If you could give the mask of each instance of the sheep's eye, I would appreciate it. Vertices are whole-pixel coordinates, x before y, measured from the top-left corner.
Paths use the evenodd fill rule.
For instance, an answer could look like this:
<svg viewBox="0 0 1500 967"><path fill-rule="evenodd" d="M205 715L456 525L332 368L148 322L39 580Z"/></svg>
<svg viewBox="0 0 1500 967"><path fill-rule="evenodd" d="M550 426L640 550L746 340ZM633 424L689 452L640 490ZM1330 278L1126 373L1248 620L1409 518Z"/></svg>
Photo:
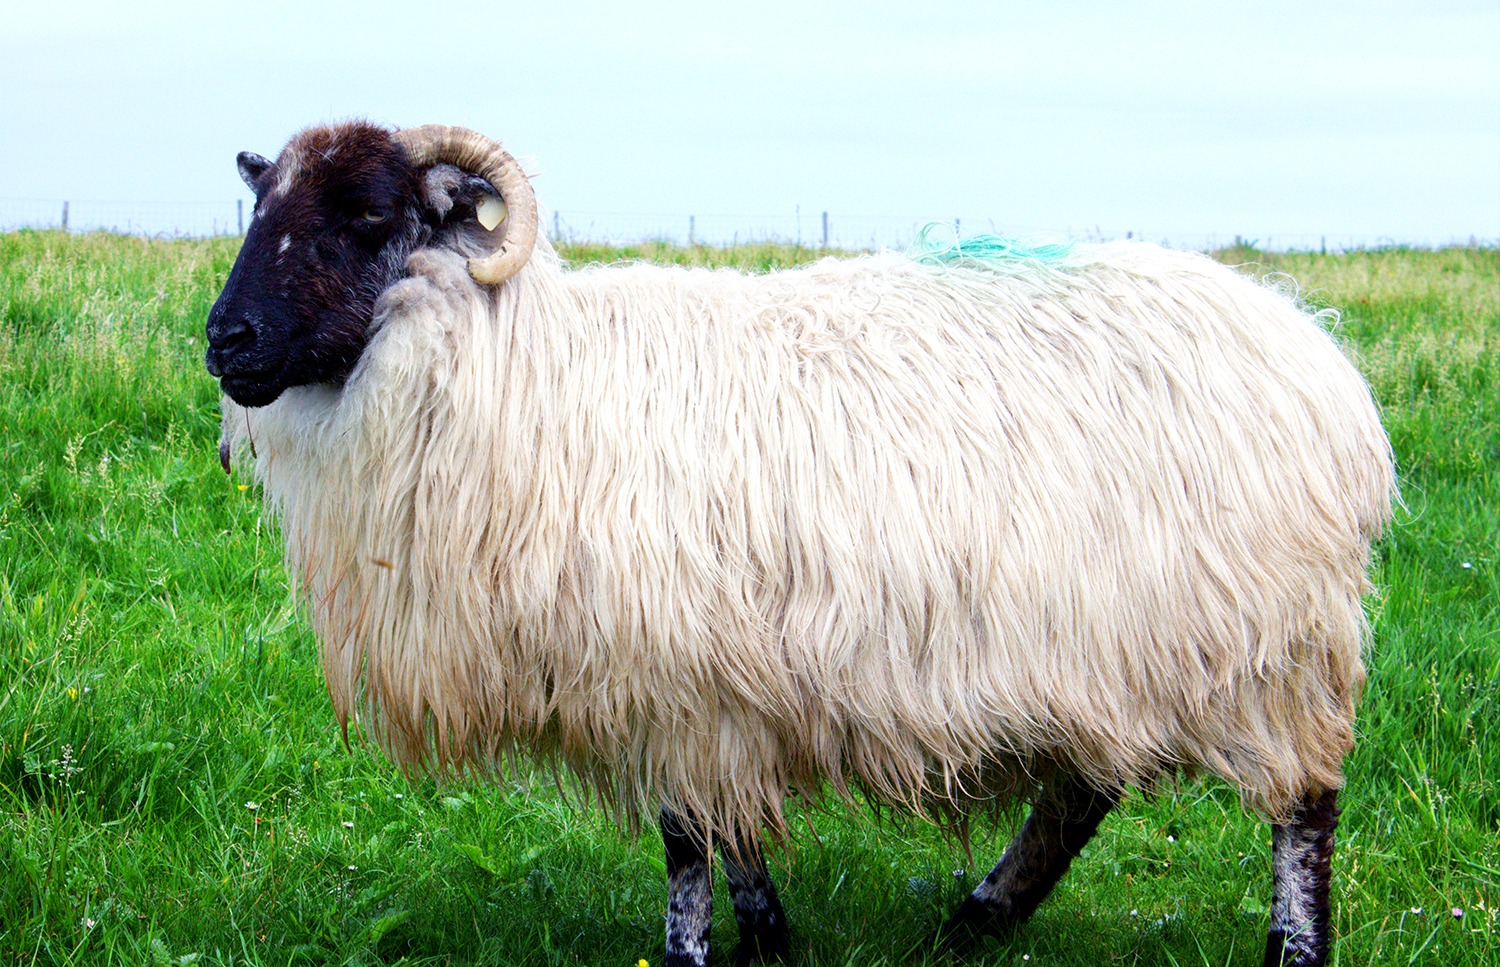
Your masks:
<svg viewBox="0 0 1500 967"><path fill-rule="evenodd" d="M389 212L382 208L372 208L365 211L362 216L363 220L368 223L374 224L378 224L387 220L389 216Z"/></svg>

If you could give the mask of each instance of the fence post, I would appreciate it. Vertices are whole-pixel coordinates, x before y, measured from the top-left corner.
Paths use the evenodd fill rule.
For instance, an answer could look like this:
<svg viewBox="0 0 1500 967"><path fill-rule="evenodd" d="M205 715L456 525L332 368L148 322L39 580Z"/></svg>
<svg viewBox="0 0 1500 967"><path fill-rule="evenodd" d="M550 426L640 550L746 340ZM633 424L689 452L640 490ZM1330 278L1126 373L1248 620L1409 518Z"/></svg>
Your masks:
<svg viewBox="0 0 1500 967"><path fill-rule="evenodd" d="M827 211L822 211L822 246L824 249L828 248L829 242L829 216Z"/></svg>
<svg viewBox="0 0 1500 967"><path fill-rule="evenodd" d="M689 215L689 223L688 242L690 246L695 245L695 215Z"/></svg>
<svg viewBox="0 0 1500 967"><path fill-rule="evenodd" d="M67 232L69 225L69 201L63 201L61 225L62 231Z"/></svg>
<svg viewBox="0 0 1500 967"><path fill-rule="evenodd" d="M561 240L560 223L560 217L558 212L554 210L553 241L559 244Z"/></svg>
<svg viewBox="0 0 1500 967"><path fill-rule="evenodd" d="M238 234L244 236L243 209L243 199L236 199L237 211L237 218Z"/></svg>

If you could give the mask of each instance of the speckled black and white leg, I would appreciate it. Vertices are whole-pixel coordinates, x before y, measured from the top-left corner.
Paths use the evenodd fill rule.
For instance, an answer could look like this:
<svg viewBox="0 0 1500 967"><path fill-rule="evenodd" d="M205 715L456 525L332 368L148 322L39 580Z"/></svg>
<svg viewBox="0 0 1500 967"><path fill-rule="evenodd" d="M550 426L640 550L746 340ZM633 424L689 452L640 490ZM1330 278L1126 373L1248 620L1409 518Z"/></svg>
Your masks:
<svg viewBox="0 0 1500 967"><path fill-rule="evenodd" d="M734 850L722 849L727 878L740 938L735 960L738 965L764 963L784 958L789 952L789 935L785 914L759 847L740 840Z"/></svg>
<svg viewBox="0 0 1500 967"><path fill-rule="evenodd" d="M1270 928L1263 964L1267 967L1319 967L1326 962L1329 939L1329 905L1330 869L1339 812L1336 803L1337 791L1327 791L1315 796L1307 796L1289 824L1273 826L1272 855L1274 885Z"/></svg>
<svg viewBox="0 0 1500 967"><path fill-rule="evenodd" d="M703 967L707 964L712 920L712 881L708 837L699 824L664 807L661 811L660 824L664 843L668 878L668 905L666 926L665 967Z"/></svg>
<svg viewBox="0 0 1500 967"><path fill-rule="evenodd" d="M991 873L981 882L937 934L937 942L949 950L965 947L982 935L1003 933L1024 922L1047 896L1094 833L1102 819L1119 802L1120 790L1100 790L1077 779L1060 779L1045 786L1026 821Z"/></svg>

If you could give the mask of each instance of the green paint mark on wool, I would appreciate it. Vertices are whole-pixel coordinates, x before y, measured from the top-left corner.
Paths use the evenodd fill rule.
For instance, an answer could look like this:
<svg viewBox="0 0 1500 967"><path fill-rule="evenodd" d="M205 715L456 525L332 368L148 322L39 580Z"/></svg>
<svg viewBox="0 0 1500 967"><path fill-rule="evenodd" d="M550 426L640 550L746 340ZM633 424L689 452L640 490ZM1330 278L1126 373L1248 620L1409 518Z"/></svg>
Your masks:
<svg viewBox="0 0 1500 967"><path fill-rule="evenodd" d="M915 261L931 264L958 262L976 262L994 264L1027 261L1054 263L1062 261L1072 249L1071 243L1059 243L1028 245L1016 239L997 235L981 235L964 238L953 237L949 239L933 237L946 231L951 233L951 227L942 223L930 223L923 227L906 253Z"/></svg>

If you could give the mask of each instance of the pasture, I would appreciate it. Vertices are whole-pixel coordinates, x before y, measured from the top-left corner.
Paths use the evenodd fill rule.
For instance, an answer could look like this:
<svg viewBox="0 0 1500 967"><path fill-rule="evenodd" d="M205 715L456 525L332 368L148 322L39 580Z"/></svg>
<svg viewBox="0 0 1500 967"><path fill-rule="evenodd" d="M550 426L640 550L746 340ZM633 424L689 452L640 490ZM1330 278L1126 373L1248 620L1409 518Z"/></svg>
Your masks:
<svg viewBox="0 0 1500 967"><path fill-rule="evenodd" d="M660 961L665 879L660 839L650 828L635 838L546 774L510 774L501 785L405 779L355 734L346 749L324 692L315 644L281 567L278 536L244 477L226 478L218 464L217 388L202 367L204 318L232 262L239 239L156 241L115 235L0 234L0 964L632 964ZM1336 331L1373 385L1396 450L1406 505L1376 552L1369 673L1334 864L1336 964L1500 963L1500 252L1490 247L1278 255L1241 247L1217 253L1223 261L1294 276L1308 302L1342 311ZM1270 903L1269 831L1217 783L1181 781L1174 794L1127 797L1033 921L1012 939L987 941L971 964L1236 964L1258 962ZM796 814L794 840L770 861L793 925L798 964L920 964L922 940L996 861L1012 828L975 827L971 850L918 821L829 806ZM818 251L766 244L726 250L646 245L635 249L564 249L571 259L646 258L773 268L818 257ZM736 934L721 884L713 943L726 961Z"/></svg>

